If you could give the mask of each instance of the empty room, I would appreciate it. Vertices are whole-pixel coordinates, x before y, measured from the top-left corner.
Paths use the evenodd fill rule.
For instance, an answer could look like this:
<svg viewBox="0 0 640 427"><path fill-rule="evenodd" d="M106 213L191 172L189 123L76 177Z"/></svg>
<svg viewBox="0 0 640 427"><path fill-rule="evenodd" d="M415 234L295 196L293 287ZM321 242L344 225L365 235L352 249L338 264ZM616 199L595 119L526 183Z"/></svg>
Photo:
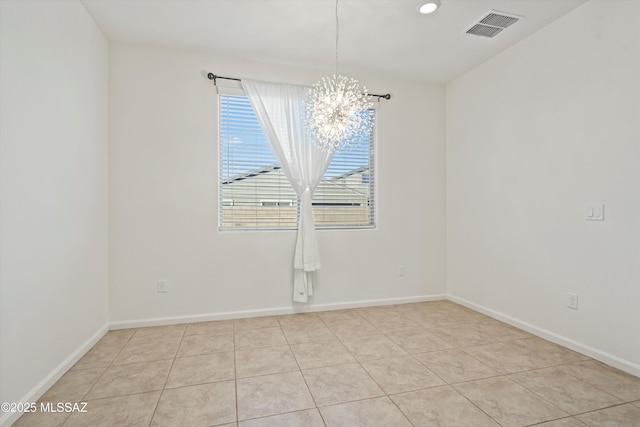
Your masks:
<svg viewBox="0 0 640 427"><path fill-rule="evenodd" d="M640 427L640 95L640 0L0 0L0 427L149 426L302 427L417 426L450 427Z"/></svg>

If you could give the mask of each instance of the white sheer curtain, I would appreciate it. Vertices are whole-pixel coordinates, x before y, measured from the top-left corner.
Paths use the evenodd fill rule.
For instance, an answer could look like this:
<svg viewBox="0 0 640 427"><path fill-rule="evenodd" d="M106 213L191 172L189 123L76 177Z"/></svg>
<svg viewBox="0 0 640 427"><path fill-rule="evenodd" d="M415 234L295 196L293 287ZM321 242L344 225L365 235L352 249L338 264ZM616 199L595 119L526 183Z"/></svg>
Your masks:
<svg viewBox="0 0 640 427"><path fill-rule="evenodd" d="M304 104L307 87L242 79L242 86L253 107L273 151L290 183L300 199L300 211L293 266L294 270L294 287L293 300L299 302L306 302L313 293L315 271L320 268L320 263L316 233L312 210L312 199L313 193L327 168L333 153L324 151L315 145L303 128Z"/></svg>

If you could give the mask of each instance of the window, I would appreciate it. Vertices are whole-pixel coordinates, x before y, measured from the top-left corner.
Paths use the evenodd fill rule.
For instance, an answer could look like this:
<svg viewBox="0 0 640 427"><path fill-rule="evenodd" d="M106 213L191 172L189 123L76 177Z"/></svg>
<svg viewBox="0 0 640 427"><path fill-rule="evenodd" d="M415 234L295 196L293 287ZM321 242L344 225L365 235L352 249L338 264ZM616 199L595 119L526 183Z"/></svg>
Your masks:
<svg viewBox="0 0 640 427"><path fill-rule="evenodd" d="M297 224L299 201L273 154L247 96L219 94L219 226L221 230L244 229L295 229ZM375 182L374 163L374 132L352 149L336 153L316 190L312 201L314 218L318 228L370 228L375 226L374 186ZM368 110L375 120L375 109Z"/></svg>

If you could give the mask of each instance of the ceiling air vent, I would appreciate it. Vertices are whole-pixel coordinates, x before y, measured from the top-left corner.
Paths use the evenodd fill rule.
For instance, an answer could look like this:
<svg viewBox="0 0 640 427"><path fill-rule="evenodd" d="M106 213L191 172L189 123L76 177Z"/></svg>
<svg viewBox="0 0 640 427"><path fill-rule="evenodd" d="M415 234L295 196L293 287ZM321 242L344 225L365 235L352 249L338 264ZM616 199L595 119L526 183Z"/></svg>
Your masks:
<svg viewBox="0 0 640 427"><path fill-rule="evenodd" d="M465 31L468 34L492 38L502 31L510 26L522 18L521 16L495 11L490 11Z"/></svg>

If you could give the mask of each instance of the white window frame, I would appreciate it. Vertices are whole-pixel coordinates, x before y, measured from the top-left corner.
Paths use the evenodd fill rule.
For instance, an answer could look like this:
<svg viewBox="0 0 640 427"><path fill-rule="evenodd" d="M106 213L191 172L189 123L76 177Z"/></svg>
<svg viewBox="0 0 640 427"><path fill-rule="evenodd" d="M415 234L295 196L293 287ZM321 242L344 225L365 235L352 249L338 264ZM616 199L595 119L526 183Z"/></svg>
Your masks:
<svg viewBox="0 0 640 427"><path fill-rule="evenodd" d="M221 122L220 101L220 95L246 96L241 88L219 87L216 107L218 112L217 124L218 128L218 184L217 188L218 214L218 229L222 232L253 231L296 230L296 226L227 226L223 225L223 207L235 206L235 202L227 197L223 199L222 146L220 127ZM377 154L377 133L378 111L376 103L372 103L374 118L374 124L370 142L368 182L370 186L368 199L373 205L368 207L370 222L366 224L333 223L325 224L316 222L316 230L364 229L376 229L378 218ZM263 203L289 201L289 199L283 200L274 200L267 197L259 200L261 206L267 206ZM298 199L291 201L298 207L297 214L299 217L299 210Z"/></svg>

